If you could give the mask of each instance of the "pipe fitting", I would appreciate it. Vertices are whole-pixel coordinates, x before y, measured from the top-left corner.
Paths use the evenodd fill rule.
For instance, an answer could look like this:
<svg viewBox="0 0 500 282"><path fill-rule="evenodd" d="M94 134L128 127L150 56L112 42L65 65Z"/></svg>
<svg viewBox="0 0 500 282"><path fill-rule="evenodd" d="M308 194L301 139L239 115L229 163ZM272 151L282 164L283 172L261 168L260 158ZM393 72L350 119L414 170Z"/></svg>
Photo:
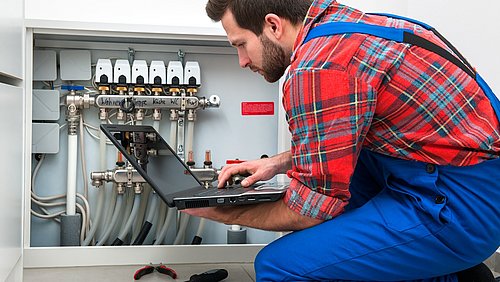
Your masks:
<svg viewBox="0 0 500 282"><path fill-rule="evenodd" d="M143 187L142 183L135 183L134 186L134 193L137 194L141 194L143 191Z"/></svg>
<svg viewBox="0 0 500 282"><path fill-rule="evenodd" d="M158 121L159 121L163 118L162 117L161 109L154 109L153 112L153 116L152 114L153 120Z"/></svg>
<svg viewBox="0 0 500 282"><path fill-rule="evenodd" d="M123 195L125 192L125 186L123 184L119 183L118 183L116 187L117 194L119 195Z"/></svg>

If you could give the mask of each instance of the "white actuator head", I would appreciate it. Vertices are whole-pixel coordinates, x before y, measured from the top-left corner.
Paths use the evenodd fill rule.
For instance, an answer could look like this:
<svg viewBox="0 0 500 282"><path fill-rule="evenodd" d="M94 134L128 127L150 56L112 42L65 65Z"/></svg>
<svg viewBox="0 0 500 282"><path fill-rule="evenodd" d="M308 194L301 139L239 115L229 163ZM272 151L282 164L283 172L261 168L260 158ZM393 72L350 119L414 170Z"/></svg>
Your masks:
<svg viewBox="0 0 500 282"><path fill-rule="evenodd" d="M182 63L179 61L170 61L168 65L167 74L167 83L165 84L169 85L178 86L182 84L184 80L183 69Z"/></svg>
<svg viewBox="0 0 500 282"><path fill-rule="evenodd" d="M161 85L166 84L166 70L165 63L162 61L152 61L150 67L150 71L149 84L156 85Z"/></svg>
<svg viewBox="0 0 500 282"><path fill-rule="evenodd" d="M107 84L112 83L113 77L113 69L112 64L110 59L98 59L96 66L96 70L95 81L98 84Z"/></svg>
<svg viewBox="0 0 500 282"><path fill-rule="evenodd" d="M149 75L147 62L144 60L134 60L132 67L132 84L136 84L141 85L147 84L149 81Z"/></svg>
<svg viewBox="0 0 500 282"><path fill-rule="evenodd" d="M200 68L198 62L192 61L188 61L185 66L184 79L184 83L182 84L192 87L199 87L201 84L201 73Z"/></svg>
<svg viewBox="0 0 500 282"><path fill-rule="evenodd" d="M129 63L128 60L116 60L114 68L114 75L113 82L119 84L127 84L131 83L131 68Z"/></svg>

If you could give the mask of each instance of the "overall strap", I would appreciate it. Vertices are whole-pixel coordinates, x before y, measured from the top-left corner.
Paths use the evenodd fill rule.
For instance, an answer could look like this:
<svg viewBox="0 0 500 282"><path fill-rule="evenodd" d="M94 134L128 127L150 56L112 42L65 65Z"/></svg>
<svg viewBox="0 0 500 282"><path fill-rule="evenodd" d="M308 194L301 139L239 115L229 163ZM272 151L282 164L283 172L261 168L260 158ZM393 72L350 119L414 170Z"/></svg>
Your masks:
<svg viewBox="0 0 500 282"><path fill-rule="evenodd" d="M413 30L409 29L380 26L362 23L346 22L333 22L322 24L310 30L303 44L314 38L326 36L353 33L358 33L370 35L401 43L405 43L417 46L439 55L454 64L465 72L475 80L483 91L490 101L498 119L500 120L500 102L489 86L484 80L458 51L455 47L454 47L432 27L428 25L412 19L388 14L375 14L393 18L405 20L418 25L432 32L446 44L456 55L456 56L438 45L424 38L414 34Z"/></svg>

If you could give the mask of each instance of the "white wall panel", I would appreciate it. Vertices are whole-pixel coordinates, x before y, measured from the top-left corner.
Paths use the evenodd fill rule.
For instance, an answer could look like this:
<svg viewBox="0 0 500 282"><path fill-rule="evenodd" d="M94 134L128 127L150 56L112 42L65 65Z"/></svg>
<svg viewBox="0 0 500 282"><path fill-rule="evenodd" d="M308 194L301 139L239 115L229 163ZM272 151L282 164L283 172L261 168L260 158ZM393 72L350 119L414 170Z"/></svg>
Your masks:
<svg viewBox="0 0 500 282"><path fill-rule="evenodd" d="M164 0L166 1L152 0L135 1L127 0L88 0L84 1L74 0L53 0L49 1L35 0L26 0L25 17L29 19L86 22L152 25L202 27L218 27L222 30L219 23L214 23L206 16L205 9L206 0Z"/></svg>
<svg viewBox="0 0 500 282"><path fill-rule="evenodd" d="M15 78L22 79L23 75L22 69L23 67L23 44L22 44L24 35L23 30L23 13L24 7L23 5L24 1L16 0L2 0L0 14L0 40L1 44L0 51L0 75L4 75Z"/></svg>
<svg viewBox="0 0 500 282"><path fill-rule="evenodd" d="M3 133L0 139L0 148L2 148L2 162L0 162L0 169L1 173L0 182L0 231L0 281L4 281L9 275L13 267L18 261L21 255L22 223L22 193L23 189L22 182L23 158L22 151L23 141L22 88L11 86L4 84L0 84L0 94L2 101L0 112L1 129Z"/></svg>

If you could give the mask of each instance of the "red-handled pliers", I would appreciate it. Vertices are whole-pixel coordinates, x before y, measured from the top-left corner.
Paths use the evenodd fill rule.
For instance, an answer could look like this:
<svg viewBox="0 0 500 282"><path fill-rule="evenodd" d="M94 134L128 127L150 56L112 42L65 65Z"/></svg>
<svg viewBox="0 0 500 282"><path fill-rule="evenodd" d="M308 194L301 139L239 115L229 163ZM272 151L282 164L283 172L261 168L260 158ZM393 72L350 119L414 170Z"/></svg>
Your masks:
<svg viewBox="0 0 500 282"><path fill-rule="evenodd" d="M177 274L173 269L169 268L162 264L155 266L151 264L147 266L145 266L137 270L134 275L134 280L138 280L143 276L152 273L155 269L160 273L167 275L175 279L177 278Z"/></svg>

